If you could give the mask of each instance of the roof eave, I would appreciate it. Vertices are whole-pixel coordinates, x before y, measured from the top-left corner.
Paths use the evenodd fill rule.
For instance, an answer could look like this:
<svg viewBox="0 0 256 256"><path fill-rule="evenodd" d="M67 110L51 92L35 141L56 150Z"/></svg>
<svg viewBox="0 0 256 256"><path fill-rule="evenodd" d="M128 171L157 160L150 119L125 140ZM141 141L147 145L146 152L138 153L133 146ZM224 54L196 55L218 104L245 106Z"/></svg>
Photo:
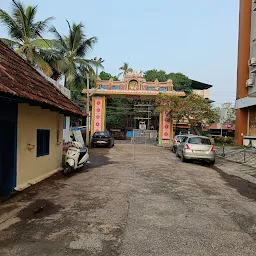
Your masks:
<svg viewBox="0 0 256 256"><path fill-rule="evenodd" d="M57 112L68 116L72 116L80 118L84 118L84 117L88 116L88 114L81 111L79 112L80 111L75 112L58 108L49 104L31 100L27 98L22 97L13 95L14 94L0 92L0 98L2 97L17 101L19 103L26 103L32 106L38 106L42 108L43 109L48 109L51 111Z"/></svg>

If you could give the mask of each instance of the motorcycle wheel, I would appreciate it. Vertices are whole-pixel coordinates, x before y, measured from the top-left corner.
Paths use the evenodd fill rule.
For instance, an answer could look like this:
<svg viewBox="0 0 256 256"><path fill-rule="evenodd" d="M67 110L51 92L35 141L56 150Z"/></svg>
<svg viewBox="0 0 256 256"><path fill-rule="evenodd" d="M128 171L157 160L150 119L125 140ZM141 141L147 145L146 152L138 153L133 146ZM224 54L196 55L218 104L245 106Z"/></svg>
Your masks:
<svg viewBox="0 0 256 256"><path fill-rule="evenodd" d="M66 175L70 173L72 169L73 168L69 165L66 165L63 169L63 174Z"/></svg>

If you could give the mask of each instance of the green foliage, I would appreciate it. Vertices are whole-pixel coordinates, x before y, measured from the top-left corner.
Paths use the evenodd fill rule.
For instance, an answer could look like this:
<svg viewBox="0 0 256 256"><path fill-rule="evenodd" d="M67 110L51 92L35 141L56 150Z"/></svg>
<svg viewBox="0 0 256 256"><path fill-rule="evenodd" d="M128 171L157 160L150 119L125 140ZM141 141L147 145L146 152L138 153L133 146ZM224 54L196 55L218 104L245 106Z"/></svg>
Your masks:
<svg viewBox="0 0 256 256"><path fill-rule="evenodd" d="M144 73L144 78L147 79L145 80L149 82L153 82L157 79L160 82L166 82L168 78L168 77L165 71L161 70L158 71L157 69L151 69L153 70L149 70Z"/></svg>
<svg viewBox="0 0 256 256"><path fill-rule="evenodd" d="M39 36L47 30L49 22L54 18L50 17L42 21L35 21L36 16L37 12L37 6L31 6L25 7L21 2L17 2L13 1L11 15L0 8L0 21L7 30L9 35L12 39L1 38L1 40L16 51L20 55L24 58L31 64L41 69L48 75L52 75L52 69L51 67L45 58L49 59L53 59L57 57L53 51L49 52L44 48L47 48L47 43Z"/></svg>
<svg viewBox="0 0 256 256"><path fill-rule="evenodd" d="M200 125L205 122L210 123L216 121L218 117L215 112L211 105L207 100L200 96L195 94L191 94L184 98L176 96L170 96L165 94L161 94L157 97L156 102L157 107L156 109L158 112L167 111L170 119L178 122L182 121L186 121L193 126Z"/></svg>
<svg viewBox="0 0 256 256"><path fill-rule="evenodd" d="M82 86L77 87L77 86L73 84L73 85L70 86L71 98L72 102L76 105L82 110L85 110L85 95L83 95L81 94L82 88Z"/></svg>
<svg viewBox="0 0 256 256"><path fill-rule="evenodd" d="M221 121L227 122L231 124L235 124L236 118L236 111L233 104L230 102L226 102L221 105L221 107L215 107L214 109L219 116L219 120L220 120L220 116L221 110L222 108L226 113L224 120Z"/></svg>
<svg viewBox="0 0 256 256"><path fill-rule="evenodd" d="M231 102L227 102L223 104L222 105L222 109L223 107L226 111L227 115L227 117L225 121L229 122L230 124L234 124L236 120L236 111L233 104Z"/></svg>
<svg viewBox="0 0 256 256"><path fill-rule="evenodd" d="M133 101L132 99L120 98L108 98L107 101L106 121L106 125L107 129L113 129L111 128L121 129L125 127L126 125L125 123L127 114L133 109Z"/></svg>
<svg viewBox="0 0 256 256"><path fill-rule="evenodd" d="M118 74L118 77L122 75L124 76L127 74L125 73L132 72L133 72L133 70L130 66L129 68L129 64L126 62L122 65L124 66L122 66L118 69L122 71Z"/></svg>
<svg viewBox="0 0 256 256"><path fill-rule="evenodd" d="M109 73L107 73L103 71L99 74L99 76L101 79L102 80L108 80L113 76Z"/></svg>
<svg viewBox="0 0 256 256"><path fill-rule="evenodd" d="M97 41L96 37L87 38L84 32L84 27L82 23L77 24L73 23L72 25L67 21L69 32L67 36L61 36L54 26L50 30L55 36L56 40L52 40L52 43L57 51L61 53L62 56L60 60L57 61L53 64L55 69L56 70L65 76L65 86L70 87L74 82L77 83L79 79L84 81L87 76L96 76L92 66L98 66L102 67L102 65L93 60L90 60L85 58L89 50L91 50Z"/></svg>
<svg viewBox="0 0 256 256"><path fill-rule="evenodd" d="M153 82L157 79L160 82L165 82L169 79L171 79L173 82L175 92L176 91L183 91L187 94L190 94L192 91L192 86L191 88L192 82L188 77L181 73L172 73L168 74L164 71L163 70L151 69L153 70L149 70L144 73L144 79L145 77L146 81Z"/></svg>
<svg viewBox="0 0 256 256"><path fill-rule="evenodd" d="M192 82L188 77L181 73L171 73L167 75L167 78L172 80L173 82L175 92L176 91L183 91L187 94L190 94L192 91L192 86L191 88Z"/></svg>
<svg viewBox="0 0 256 256"><path fill-rule="evenodd" d="M110 80L108 79L113 78L114 81L119 81L117 76L113 76L109 73L107 73L103 71L102 71L99 76L101 79L102 80Z"/></svg>
<svg viewBox="0 0 256 256"><path fill-rule="evenodd" d="M215 137L214 140L216 144L226 144L230 145L234 144L234 138L230 137L225 137L217 136L219 137Z"/></svg>
<svg viewBox="0 0 256 256"><path fill-rule="evenodd" d="M118 76L113 76L113 81L119 81L119 80Z"/></svg>

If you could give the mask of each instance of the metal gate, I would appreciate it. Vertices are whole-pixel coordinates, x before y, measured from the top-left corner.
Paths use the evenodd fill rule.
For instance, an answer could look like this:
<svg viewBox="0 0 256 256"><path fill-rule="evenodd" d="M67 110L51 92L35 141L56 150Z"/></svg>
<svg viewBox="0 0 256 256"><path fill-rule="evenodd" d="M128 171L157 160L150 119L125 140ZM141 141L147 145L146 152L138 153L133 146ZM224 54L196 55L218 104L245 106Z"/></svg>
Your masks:
<svg viewBox="0 0 256 256"><path fill-rule="evenodd" d="M134 129L133 132L132 142L135 144L156 144L157 142L157 138L158 132L155 130L146 130Z"/></svg>

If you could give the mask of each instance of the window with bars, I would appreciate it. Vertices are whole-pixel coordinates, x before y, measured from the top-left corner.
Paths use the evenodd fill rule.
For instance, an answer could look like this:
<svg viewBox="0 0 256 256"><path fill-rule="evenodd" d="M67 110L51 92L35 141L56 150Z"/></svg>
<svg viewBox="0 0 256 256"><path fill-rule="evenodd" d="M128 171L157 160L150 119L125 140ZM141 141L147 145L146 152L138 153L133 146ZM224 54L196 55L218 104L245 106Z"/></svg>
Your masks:
<svg viewBox="0 0 256 256"><path fill-rule="evenodd" d="M48 155L49 155L50 139L50 130L46 129L37 129L37 157Z"/></svg>

